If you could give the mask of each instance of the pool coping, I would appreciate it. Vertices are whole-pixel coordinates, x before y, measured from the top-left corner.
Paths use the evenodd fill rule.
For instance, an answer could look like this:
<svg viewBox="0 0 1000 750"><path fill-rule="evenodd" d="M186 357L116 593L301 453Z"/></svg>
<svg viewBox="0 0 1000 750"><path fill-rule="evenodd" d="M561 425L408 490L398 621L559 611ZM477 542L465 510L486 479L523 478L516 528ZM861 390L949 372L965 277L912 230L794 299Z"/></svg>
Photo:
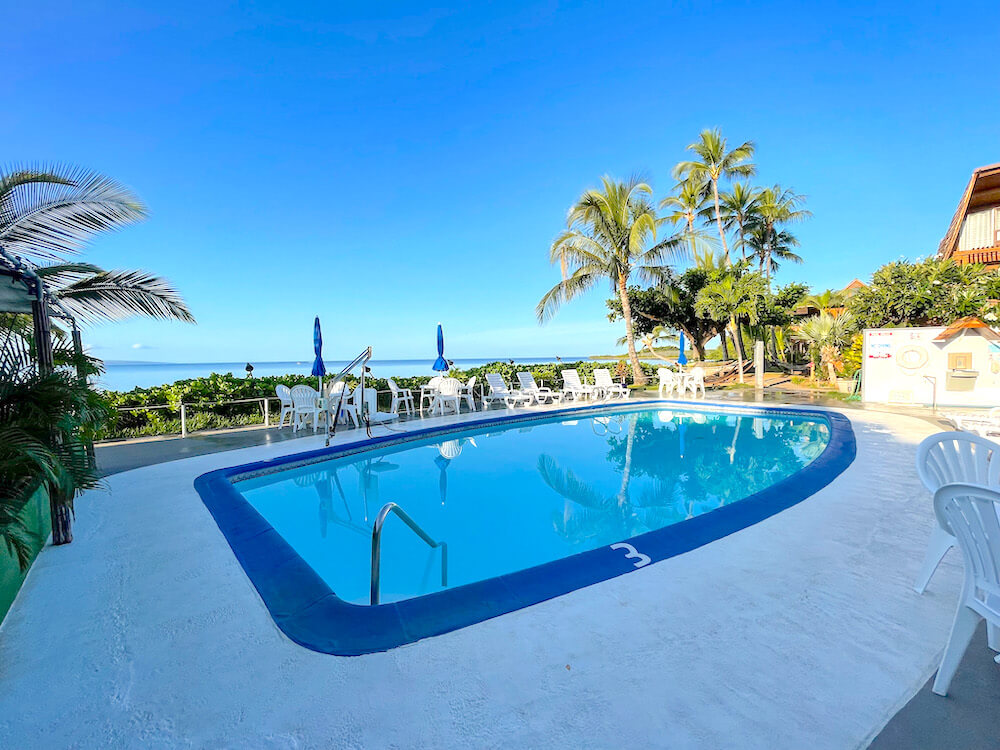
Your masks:
<svg viewBox="0 0 1000 750"><path fill-rule="evenodd" d="M856 439L849 419L838 412L820 409L666 400L637 400L584 405L536 412L497 413L493 416L388 435L211 471L196 478L194 486L280 630L291 640L314 651L339 656L355 656L379 652L449 632L552 599L684 553L753 525L810 497L838 477L856 458ZM830 425L830 439L824 451L806 467L779 482L734 503L667 527L523 570L402 601L371 606L342 601L232 484L235 478L269 473L308 463L447 434L526 421L656 407L698 411L754 413L763 416L807 416L822 419Z"/></svg>

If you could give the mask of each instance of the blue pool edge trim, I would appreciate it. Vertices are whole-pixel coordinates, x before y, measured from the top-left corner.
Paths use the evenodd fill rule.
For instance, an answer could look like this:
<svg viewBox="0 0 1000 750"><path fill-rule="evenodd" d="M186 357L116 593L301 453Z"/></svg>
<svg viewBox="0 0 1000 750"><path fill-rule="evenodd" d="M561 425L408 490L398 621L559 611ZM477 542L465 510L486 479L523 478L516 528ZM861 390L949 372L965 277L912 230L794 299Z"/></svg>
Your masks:
<svg viewBox="0 0 1000 750"><path fill-rule="evenodd" d="M637 570L634 559L627 559L625 550L604 546L513 573L406 600L374 606L358 605L341 600L232 484L233 477L317 459L327 459L439 435L522 422L624 410L667 408L723 412L732 410L820 419L830 424L830 439L823 452L806 467L777 483L736 502L682 522L622 540L655 563L692 550L765 520L813 495L838 477L856 458L856 440L849 418L834 411L658 400L639 400L522 414L510 414L389 435L208 472L195 479L194 486L280 630L293 641L311 650L339 656L354 656L384 651L462 628Z"/></svg>

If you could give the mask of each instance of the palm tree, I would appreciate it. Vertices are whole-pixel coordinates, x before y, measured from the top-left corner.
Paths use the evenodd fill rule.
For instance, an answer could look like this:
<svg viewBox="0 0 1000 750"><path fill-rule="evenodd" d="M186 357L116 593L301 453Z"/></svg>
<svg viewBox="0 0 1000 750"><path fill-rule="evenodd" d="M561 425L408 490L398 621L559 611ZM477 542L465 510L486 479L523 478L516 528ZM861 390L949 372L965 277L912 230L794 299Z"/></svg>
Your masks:
<svg viewBox="0 0 1000 750"><path fill-rule="evenodd" d="M836 317L825 312L808 318L793 329L793 337L809 344L814 363L818 357L832 383L836 378L835 363L841 349L849 344L854 333L854 319L848 312Z"/></svg>
<svg viewBox="0 0 1000 750"><path fill-rule="evenodd" d="M574 270L545 294L535 309L540 324L549 320L562 304L579 296L601 281L608 281L621 300L630 360L633 370L633 380L638 386L646 383L636 351L633 319L627 291L629 280L634 275L651 282L663 279L669 268L665 263L666 259L682 253L682 238L678 235L656 242L657 229L662 220L658 218L649 198L652 192L649 186L634 177L622 182L604 176L601 189L587 190L570 210L567 219L567 230L558 236L550 248L550 260L554 263L564 256Z"/></svg>
<svg viewBox="0 0 1000 750"><path fill-rule="evenodd" d="M760 247L759 258L762 268L771 269L770 256L774 252L773 248L781 244L781 239L778 235L780 226L801 221L811 216L810 211L800 208L806 197L777 185L759 191L755 220L752 229L757 235L757 240ZM766 278L770 289L770 274Z"/></svg>
<svg viewBox="0 0 1000 750"><path fill-rule="evenodd" d="M704 221L711 216L709 204L708 183L702 176L692 176L677 183L674 188L674 194L669 195L660 202L660 209L670 209L664 218L675 225L682 222L692 255L697 255L699 246L705 242L706 238L703 231L696 227L696 222Z"/></svg>
<svg viewBox="0 0 1000 750"><path fill-rule="evenodd" d="M766 235L762 224L757 224L750 231L748 237L748 245L752 252L752 257L757 260L760 272L764 274L769 289L772 276L780 267L780 262L802 263L803 259L791 248L799 247L799 241L790 233L784 230L773 231Z"/></svg>
<svg viewBox="0 0 1000 750"><path fill-rule="evenodd" d="M753 156L755 147L752 141L747 141L727 152L727 139L722 136L718 128L702 130L698 141L688 145L687 150L692 151L698 159L680 162L674 169L674 176L679 179L698 178L704 179L710 184L714 202L715 218L722 247L727 261L729 257L729 250L722 221L719 184L720 179L731 179L735 177L749 177L755 175L756 167L750 160Z"/></svg>
<svg viewBox="0 0 1000 750"><path fill-rule="evenodd" d="M831 289L827 289L819 293L811 293L802 299L802 304L814 307L821 313L827 313L832 315L834 309L841 308L845 305L847 297L843 292Z"/></svg>
<svg viewBox="0 0 1000 750"><path fill-rule="evenodd" d="M702 314L710 316L716 319L728 321L737 350L739 382L744 383L743 362L745 355L742 339L739 329L739 320L744 319L753 325L759 318L757 300L765 294L764 282L759 274L747 273L738 276L731 273L701 289L695 306Z"/></svg>
<svg viewBox="0 0 1000 750"><path fill-rule="evenodd" d="M746 182L740 182L732 185L730 190L720 194L721 212L725 231L735 231L742 259L746 260L747 227L751 225L757 213L760 190L752 187Z"/></svg>

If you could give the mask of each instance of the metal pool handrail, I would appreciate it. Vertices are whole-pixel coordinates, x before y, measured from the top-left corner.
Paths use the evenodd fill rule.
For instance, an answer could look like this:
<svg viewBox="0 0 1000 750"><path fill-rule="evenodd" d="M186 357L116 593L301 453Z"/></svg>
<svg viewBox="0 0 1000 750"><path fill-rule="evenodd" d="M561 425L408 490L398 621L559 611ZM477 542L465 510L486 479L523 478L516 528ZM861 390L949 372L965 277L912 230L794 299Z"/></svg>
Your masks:
<svg viewBox="0 0 1000 750"><path fill-rule="evenodd" d="M380 548L382 528L390 513L395 513L427 544L432 548L440 547L442 551L441 558L441 573L442 587L447 587L447 543L434 541L413 519L394 502L388 502L381 508L374 522L372 539L370 604L376 606L379 602L380 578Z"/></svg>

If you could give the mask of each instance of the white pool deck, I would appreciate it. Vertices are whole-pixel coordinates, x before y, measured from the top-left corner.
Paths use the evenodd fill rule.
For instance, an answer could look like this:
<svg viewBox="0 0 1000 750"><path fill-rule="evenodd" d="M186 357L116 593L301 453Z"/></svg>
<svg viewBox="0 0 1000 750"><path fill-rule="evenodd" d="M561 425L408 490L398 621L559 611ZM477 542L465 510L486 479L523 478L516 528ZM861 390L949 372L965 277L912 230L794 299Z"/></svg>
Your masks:
<svg viewBox="0 0 1000 750"><path fill-rule="evenodd" d="M911 590L933 522L932 507L913 470L915 446L936 428L921 419L883 413L844 411L855 427L859 457L833 484L789 510L708 546L544 603L389 652L350 658L318 654L292 643L280 633L191 484L205 471L321 446L321 436L199 457L129 471L107 479L108 489L78 499L74 544L42 551L0 632L0 748L75 747L467 748L471 747L862 748L932 674L946 639L960 588L961 559L952 551L922 597ZM401 428L428 427L428 419Z"/></svg>

